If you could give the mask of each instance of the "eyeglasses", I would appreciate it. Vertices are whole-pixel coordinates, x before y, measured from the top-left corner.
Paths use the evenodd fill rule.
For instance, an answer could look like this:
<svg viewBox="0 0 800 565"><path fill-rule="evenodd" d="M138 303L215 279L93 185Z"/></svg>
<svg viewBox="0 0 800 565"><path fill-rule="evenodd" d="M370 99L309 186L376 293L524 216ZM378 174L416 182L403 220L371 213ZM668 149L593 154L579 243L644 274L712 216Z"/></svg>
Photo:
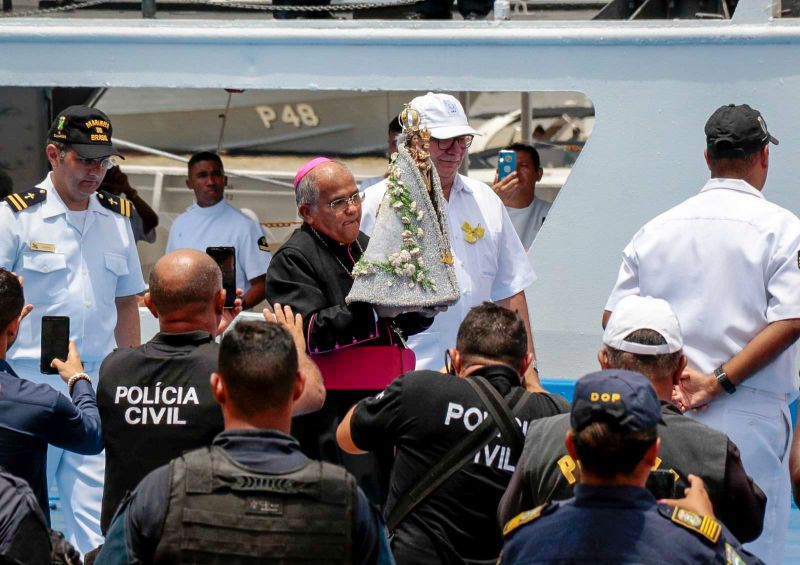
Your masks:
<svg viewBox="0 0 800 565"><path fill-rule="evenodd" d="M89 168L94 168L99 167L106 171L117 165L116 160L112 157L107 157L95 159L80 157L76 152L76 159L80 162L82 166ZM62 149L60 158L65 159L67 152Z"/></svg>
<svg viewBox="0 0 800 565"><path fill-rule="evenodd" d="M79 158L79 160L83 166L92 168L99 167L106 171L116 166L116 161L111 157L106 157L101 159L97 159Z"/></svg>
<svg viewBox="0 0 800 565"><path fill-rule="evenodd" d="M445 151L449 150L457 143L462 146L466 149L470 147L474 137L473 135L465 135L461 136L448 139L435 139L437 145L440 150Z"/></svg>
<svg viewBox="0 0 800 565"><path fill-rule="evenodd" d="M336 199L326 204L333 212L340 212L345 210L351 205L358 207L363 200L363 192L357 192L348 197Z"/></svg>

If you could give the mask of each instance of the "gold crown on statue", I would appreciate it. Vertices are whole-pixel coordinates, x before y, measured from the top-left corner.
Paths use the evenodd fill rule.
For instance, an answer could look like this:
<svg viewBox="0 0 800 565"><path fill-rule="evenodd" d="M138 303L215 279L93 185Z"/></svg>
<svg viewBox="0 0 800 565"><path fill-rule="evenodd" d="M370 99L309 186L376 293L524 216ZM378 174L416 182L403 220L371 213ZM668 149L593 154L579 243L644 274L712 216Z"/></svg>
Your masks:
<svg viewBox="0 0 800 565"><path fill-rule="evenodd" d="M403 133L406 138L405 142L411 156L415 160L420 171L424 177L429 192L430 190L430 179L428 175L431 166L430 159L430 140L431 136L429 130L422 125L422 118L419 112L408 104L404 104L404 108L400 113L398 118L403 129Z"/></svg>
<svg viewBox="0 0 800 565"><path fill-rule="evenodd" d="M399 120L403 129L403 133L407 135L407 136L418 135L424 140L428 140L430 137L430 132L422 124L422 119L419 112L408 104L404 104L404 108L399 115Z"/></svg>

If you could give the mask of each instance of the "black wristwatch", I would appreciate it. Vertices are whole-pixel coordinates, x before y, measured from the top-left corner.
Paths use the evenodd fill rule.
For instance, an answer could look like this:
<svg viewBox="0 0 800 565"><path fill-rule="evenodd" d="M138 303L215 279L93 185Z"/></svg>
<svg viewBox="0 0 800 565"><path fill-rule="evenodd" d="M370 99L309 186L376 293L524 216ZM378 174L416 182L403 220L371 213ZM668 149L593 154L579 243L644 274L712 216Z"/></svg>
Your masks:
<svg viewBox="0 0 800 565"><path fill-rule="evenodd" d="M733 394L736 390L735 385L731 382L726 373L723 369L723 365L721 365L714 370L714 375L717 381L724 390L729 394Z"/></svg>

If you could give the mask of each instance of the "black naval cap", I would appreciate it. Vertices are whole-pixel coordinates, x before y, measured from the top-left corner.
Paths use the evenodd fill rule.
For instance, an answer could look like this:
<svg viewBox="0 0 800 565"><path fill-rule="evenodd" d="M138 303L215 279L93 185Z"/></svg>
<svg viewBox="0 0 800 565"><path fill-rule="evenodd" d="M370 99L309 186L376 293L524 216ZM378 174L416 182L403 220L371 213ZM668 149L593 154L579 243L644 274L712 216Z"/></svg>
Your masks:
<svg viewBox="0 0 800 565"><path fill-rule="evenodd" d="M625 431L634 432L649 430L655 428L662 420L660 403L655 391L646 377L638 372L619 369L609 369L588 374L580 379L575 386L571 411L571 426L577 432L596 421L614 422Z"/></svg>
<svg viewBox="0 0 800 565"><path fill-rule="evenodd" d="M51 126L48 135L48 140L59 142L69 145L81 157L87 159L101 159L113 155L123 157L111 143L112 127L108 116L100 110L82 105L75 105L67 108L58 114Z"/></svg>
<svg viewBox="0 0 800 565"><path fill-rule="evenodd" d="M718 158L736 158L743 157L760 149L768 143L779 144L778 140L768 132L767 126L760 112L745 104L740 105L728 104L717 109L708 120L705 126L705 131L709 155Z"/></svg>

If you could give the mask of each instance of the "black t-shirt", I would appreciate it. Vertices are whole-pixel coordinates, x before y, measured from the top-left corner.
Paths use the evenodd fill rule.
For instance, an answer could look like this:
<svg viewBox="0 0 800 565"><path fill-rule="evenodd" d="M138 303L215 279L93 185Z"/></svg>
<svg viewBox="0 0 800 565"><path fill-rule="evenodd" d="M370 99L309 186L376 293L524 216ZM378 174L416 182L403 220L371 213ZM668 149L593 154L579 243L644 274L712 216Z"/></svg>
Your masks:
<svg viewBox="0 0 800 565"><path fill-rule="evenodd" d="M386 509L387 517L400 497L406 492L463 437L481 424L488 413L476 393L462 378L431 371L418 371L401 375L377 396L362 400L356 407L351 422L352 439L358 448L370 451L394 444L397 449ZM398 564L415 563L462 563L464 559L496 559L502 545L502 538L496 520L497 506L515 467L507 445L499 436L479 451L474 460L452 475L398 525L392 544ZM543 393L532 394L523 408L518 422L524 434L532 420L566 412L570 405L561 397ZM507 400L513 391L512 384L504 375L490 375L480 371Z"/></svg>
<svg viewBox="0 0 800 565"><path fill-rule="evenodd" d="M115 351L104 360L100 370L97 398L106 449L106 464L100 528L105 532L126 492L133 490L145 475L189 450L209 445L224 426L221 410L213 397L209 381L212 372L216 371L219 347L207 332L197 331L176 334L159 333L149 342L136 348Z"/></svg>

